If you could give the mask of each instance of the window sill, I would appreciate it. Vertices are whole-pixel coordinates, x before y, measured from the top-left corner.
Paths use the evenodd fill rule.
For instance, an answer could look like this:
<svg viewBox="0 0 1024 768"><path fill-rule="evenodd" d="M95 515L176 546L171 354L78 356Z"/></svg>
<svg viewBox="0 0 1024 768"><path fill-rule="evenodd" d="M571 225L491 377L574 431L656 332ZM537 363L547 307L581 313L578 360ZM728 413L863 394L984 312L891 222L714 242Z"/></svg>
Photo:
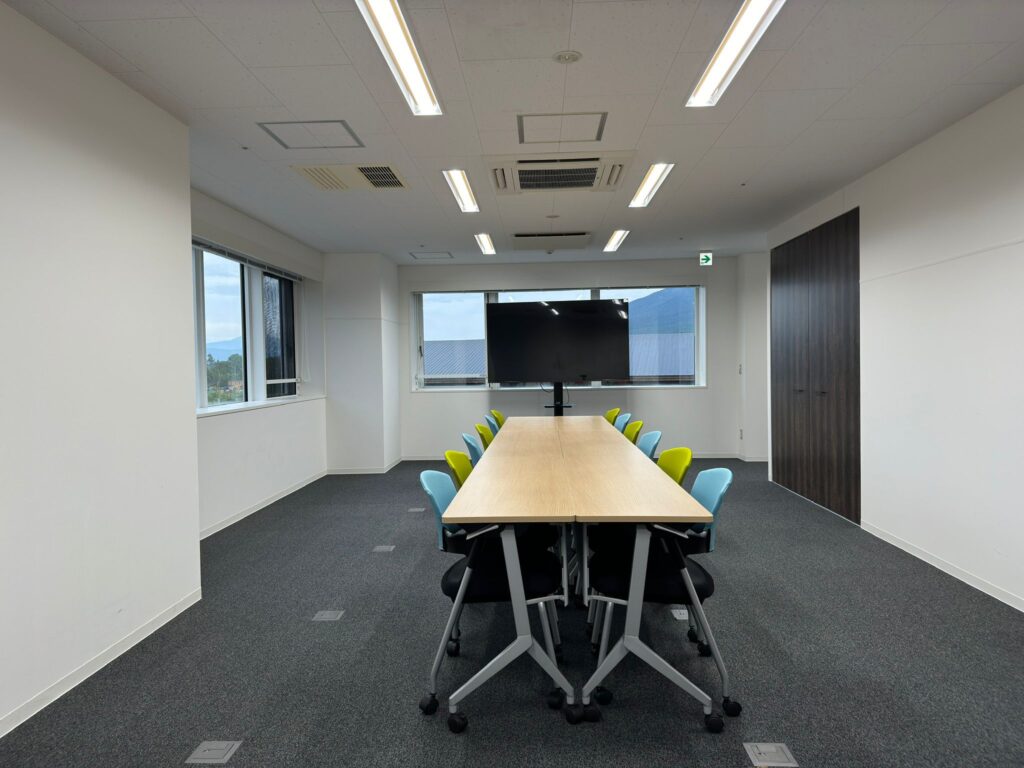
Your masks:
<svg viewBox="0 0 1024 768"><path fill-rule="evenodd" d="M296 403L325 399L325 394L309 394L284 397L267 400L219 405L196 409L196 418L203 418L273 407L278 407Z"/></svg>

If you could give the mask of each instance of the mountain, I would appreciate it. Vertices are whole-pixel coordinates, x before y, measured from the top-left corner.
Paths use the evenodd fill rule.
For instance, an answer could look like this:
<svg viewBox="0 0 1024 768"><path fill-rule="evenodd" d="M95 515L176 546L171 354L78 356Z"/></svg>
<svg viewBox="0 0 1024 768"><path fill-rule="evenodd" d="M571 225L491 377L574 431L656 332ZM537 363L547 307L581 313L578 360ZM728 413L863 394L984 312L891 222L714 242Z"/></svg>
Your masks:
<svg viewBox="0 0 1024 768"><path fill-rule="evenodd" d="M243 340L241 336L236 338L212 342L208 342L206 346L208 355L212 355L215 361L225 361L233 354L241 355L243 352Z"/></svg>
<svg viewBox="0 0 1024 768"><path fill-rule="evenodd" d="M670 334L694 332L694 297L696 292L694 288L681 287L663 289L644 297L629 302L629 334Z"/></svg>

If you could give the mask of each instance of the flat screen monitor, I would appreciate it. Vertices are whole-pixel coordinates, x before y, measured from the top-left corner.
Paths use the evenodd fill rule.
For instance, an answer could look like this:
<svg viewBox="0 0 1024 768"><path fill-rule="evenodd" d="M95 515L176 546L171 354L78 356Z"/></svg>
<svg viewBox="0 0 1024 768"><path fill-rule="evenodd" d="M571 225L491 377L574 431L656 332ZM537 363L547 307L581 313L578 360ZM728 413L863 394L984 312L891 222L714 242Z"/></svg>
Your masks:
<svg viewBox="0 0 1024 768"><path fill-rule="evenodd" d="M603 300L499 303L487 304L487 335L488 377L491 382L506 383L547 382L582 383L604 379L627 379L629 375L629 344L628 303L620 300Z"/></svg>

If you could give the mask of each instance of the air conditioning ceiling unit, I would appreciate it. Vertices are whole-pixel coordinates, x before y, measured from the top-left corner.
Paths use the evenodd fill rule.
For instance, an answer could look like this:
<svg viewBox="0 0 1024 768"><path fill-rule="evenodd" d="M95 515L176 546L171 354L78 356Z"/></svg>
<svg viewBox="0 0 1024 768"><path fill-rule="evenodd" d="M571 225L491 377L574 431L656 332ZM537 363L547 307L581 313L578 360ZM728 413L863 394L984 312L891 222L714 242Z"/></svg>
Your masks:
<svg viewBox="0 0 1024 768"><path fill-rule="evenodd" d="M487 158L493 184L498 194L516 194L533 191L568 190L608 191L616 190L624 176L632 153L606 153L599 155L577 156L544 156Z"/></svg>
<svg viewBox="0 0 1024 768"><path fill-rule="evenodd" d="M580 250L586 248L590 243L593 236L590 232L546 232L542 233L513 233L513 249L519 251L541 251L552 252L558 250Z"/></svg>

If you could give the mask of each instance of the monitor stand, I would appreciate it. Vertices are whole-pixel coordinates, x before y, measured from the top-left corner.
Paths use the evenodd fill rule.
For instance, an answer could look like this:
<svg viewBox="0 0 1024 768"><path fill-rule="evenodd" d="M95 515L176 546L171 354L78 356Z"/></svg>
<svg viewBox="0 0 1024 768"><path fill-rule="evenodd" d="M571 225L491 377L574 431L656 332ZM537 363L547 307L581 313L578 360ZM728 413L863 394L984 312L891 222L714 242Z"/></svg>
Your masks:
<svg viewBox="0 0 1024 768"><path fill-rule="evenodd" d="M570 404L564 404L564 387L562 382L555 382L553 392L553 403L544 407L554 409L554 416L559 417L564 416L564 409L574 407Z"/></svg>

